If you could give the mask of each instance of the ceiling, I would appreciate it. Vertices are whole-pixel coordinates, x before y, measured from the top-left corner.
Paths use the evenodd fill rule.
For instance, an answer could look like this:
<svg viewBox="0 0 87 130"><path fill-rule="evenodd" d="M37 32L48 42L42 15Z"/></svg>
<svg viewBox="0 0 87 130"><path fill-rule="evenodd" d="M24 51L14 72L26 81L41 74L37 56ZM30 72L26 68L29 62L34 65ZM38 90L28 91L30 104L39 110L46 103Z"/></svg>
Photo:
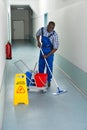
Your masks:
<svg viewBox="0 0 87 130"><path fill-rule="evenodd" d="M14 6L11 6L11 9L16 10L23 10L30 9L30 7L25 5L18 5Z"/></svg>

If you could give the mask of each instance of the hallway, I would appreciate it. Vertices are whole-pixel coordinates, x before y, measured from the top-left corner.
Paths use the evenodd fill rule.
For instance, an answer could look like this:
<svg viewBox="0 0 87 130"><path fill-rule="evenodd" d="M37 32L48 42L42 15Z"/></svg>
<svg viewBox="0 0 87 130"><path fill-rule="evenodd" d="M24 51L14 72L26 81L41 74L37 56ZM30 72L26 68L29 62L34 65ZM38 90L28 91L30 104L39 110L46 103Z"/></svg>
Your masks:
<svg viewBox="0 0 87 130"><path fill-rule="evenodd" d="M29 94L29 101L30 101L29 105L20 104L16 106L13 105L14 82L14 77L16 73L20 73L20 71L15 67L14 62L20 59L21 59L28 65L30 69L33 69L36 62L38 61L39 49L34 46L31 45L33 44L28 44L28 42L22 41L22 45L21 43L16 41L13 45L13 56L12 60L7 60L6 63L6 73L8 78L6 80L6 85L7 83L6 90L5 110L5 112L2 130L87 130L87 97L82 94L76 87L68 77L59 69L54 65L54 75L56 80L60 87L68 91L67 93L56 96L55 96L51 93L56 92L56 86L53 80L52 83L51 88L48 89L47 93L43 94L41 92L37 91L30 91ZM57 61L57 54L56 52L55 59L55 64Z"/></svg>

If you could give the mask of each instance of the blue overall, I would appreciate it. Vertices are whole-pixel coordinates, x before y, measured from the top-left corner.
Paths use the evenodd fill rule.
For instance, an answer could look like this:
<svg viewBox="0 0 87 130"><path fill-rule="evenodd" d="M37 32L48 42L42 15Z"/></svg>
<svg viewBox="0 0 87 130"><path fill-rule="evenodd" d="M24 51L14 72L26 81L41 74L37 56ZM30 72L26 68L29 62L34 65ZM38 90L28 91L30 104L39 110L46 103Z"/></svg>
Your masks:
<svg viewBox="0 0 87 130"><path fill-rule="evenodd" d="M50 82L52 78L52 74L50 73L49 69L50 67L51 72L53 72L53 64L54 54L52 54L47 58L46 59L49 66L49 68L47 66L44 59L41 51L40 50L39 63L39 71L40 73L44 73L45 68L46 66L46 72L48 75L48 82ZM53 47L53 46L49 38L50 37L55 33L53 32L54 33L48 36L49 37L43 36L43 28L42 30L42 40L41 38L42 43L42 47L41 48L45 56L46 55L48 54L52 51Z"/></svg>

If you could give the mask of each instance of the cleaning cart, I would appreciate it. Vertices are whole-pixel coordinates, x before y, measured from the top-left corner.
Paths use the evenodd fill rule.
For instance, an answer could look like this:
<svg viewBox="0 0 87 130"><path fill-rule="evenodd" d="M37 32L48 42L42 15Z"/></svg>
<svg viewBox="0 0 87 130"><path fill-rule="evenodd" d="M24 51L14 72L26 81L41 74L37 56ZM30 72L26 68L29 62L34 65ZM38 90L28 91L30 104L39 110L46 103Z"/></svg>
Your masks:
<svg viewBox="0 0 87 130"><path fill-rule="evenodd" d="M14 64L18 70L22 73L25 73L26 75L26 81L27 85L26 83L27 89L27 90L31 91L34 90L32 91L36 90L34 91L38 90L39 92L39 90L43 93L45 93L47 90L47 79L48 75L45 73L40 73L36 70L37 62L35 65L33 70L29 68L23 60L20 59L16 61L15 60Z"/></svg>

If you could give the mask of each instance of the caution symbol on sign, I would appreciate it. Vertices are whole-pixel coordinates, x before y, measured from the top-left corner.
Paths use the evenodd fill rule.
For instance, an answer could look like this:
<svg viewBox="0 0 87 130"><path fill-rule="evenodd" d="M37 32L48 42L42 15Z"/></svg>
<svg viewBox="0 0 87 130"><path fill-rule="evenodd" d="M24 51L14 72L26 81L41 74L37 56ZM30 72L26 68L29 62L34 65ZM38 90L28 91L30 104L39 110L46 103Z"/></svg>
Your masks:
<svg viewBox="0 0 87 130"><path fill-rule="evenodd" d="M23 86L19 86L17 90L17 93L25 93L25 88L24 90Z"/></svg>

